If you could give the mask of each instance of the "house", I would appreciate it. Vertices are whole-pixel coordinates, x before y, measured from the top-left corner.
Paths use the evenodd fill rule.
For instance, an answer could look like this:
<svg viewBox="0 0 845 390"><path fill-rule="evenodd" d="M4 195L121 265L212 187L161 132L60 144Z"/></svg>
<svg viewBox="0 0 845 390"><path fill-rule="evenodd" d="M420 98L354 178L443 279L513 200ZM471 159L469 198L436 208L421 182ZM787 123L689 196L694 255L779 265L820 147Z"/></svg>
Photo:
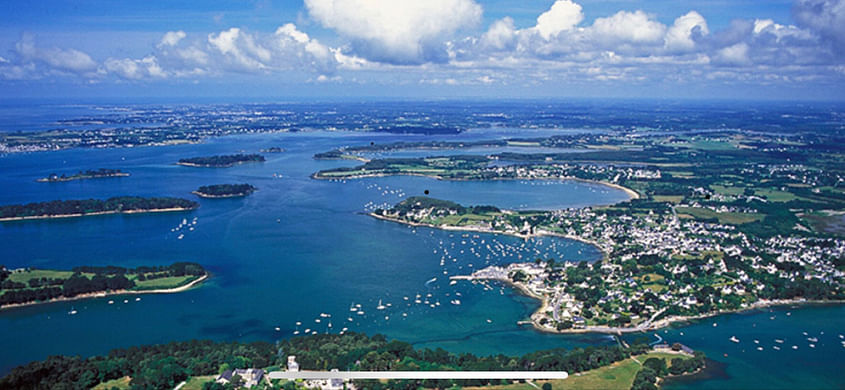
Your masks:
<svg viewBox="0 0 845 390"><path fill-rule="evenodd" d="M242 387L249 388L258 384L264 379L264 370L251 368L249 369L244 369L226 370L215 379L216 383L226 384L231 383L235 376L240 376Z"/></svg>
<svg viewBox="0 0 845 390"><path fill-rule="evenodd" d="M287 371L294 372L298 372L299 370L299 365L295 360L296 357L293 355L289 355L288 358L287 367Z"/></svg>

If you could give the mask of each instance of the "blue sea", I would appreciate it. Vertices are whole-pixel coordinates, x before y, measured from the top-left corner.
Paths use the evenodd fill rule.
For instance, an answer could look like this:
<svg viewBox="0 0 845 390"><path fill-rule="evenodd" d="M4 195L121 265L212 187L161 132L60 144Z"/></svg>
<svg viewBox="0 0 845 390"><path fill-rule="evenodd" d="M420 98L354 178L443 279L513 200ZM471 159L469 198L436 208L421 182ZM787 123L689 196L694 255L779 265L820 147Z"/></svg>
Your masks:
<svg viewBox="0 0 845 390"><path fill-rule="evenodd" d="M54 303L0 311L0 374L27 362L57 354L90 356L118 347L192 339L271 341L309 332L353 331L382 334L423 347L440 347L456 352L520 354L540 349L582 347L617 343L608 335L549 335L516 324L538 307L536 302L498 284L449 283L448 277L491 265L545 258L573 261L596 261L602 257L595 247L567 239L541 238L525 241L514 237L414 228L369 217L363 212L429 191L430 196L468 204L486 204L515 209L549 209L613 204L628 198L619 190L582 182L520 181L454 182L418 177L390 177L340 181L311 180L310 175L320 169L357 165L356 161L317 161L310 156L343 145L434 140L479 140L554 134L561 131L496 127L438 136L316 131L231 136L204 140L202 144L114 149L79 149L0 156L0 204L127 195L183 197L198 200L202 207L192 212L108 216L0 223L1 263L10 268L29 267L68 269L80 265L162 265L180 261L198 261L214 274L202 287L178 294L143 295L140 301L107 298ZM839 340L845 331L845 305L802 307L783 307L716 317L659 331L661 337L704 351L715 363L699 377L668 382L666 388L845 388L845 350ZM258 151L275 145L287 149L282 153L265 155L267 162L222 169L191 168L173 164L185 157ZM189 193L203 184L251 183L260 189L251 196L237 199L198 199ZM38 177L95 168L116 168L131 173L130 177L38 184ZM431 151L401 151L396 156L428 155ZM774 339L786 340L780 351L774 350ZM466 153L490 154L489 147ZM805 337L819 338L811 349ZM178 225L196 220L192 230ZM651 333L627 337L656 338ZM729 342L731 335L742 342Z"/></svg>

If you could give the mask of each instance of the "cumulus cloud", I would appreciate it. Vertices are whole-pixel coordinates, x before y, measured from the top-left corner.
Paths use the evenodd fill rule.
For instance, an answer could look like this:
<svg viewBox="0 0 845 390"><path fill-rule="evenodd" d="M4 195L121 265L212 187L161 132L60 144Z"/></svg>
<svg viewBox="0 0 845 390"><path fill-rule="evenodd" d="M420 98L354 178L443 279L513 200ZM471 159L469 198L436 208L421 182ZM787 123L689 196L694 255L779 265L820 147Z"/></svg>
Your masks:
<svg viewBox="0 0 845 390"><path fill-rule="evenodd" d="M512 48L515 42L516 32L513 19L509 17L505 17L505 18L495 21L485 33L481 36L481 44L486 48L497 50Z"/></svg>
<svg viewBox="0 0 845 390"><path fill-rule="evenodd" d="M47 48L37 47L33 35L25 34L22 38L16 45L16 50L22 61L31 61L40 62L54 70L70 72L77 74L82 74L96 72L98 65L88 54L75 49Z"/></svg>
<svg viewBox="0 0 845 390"><path fill-rule="evenodd" d="M662 24L652 19L649 15L639 10L634 12L620 11L610 17L604 18L597 18L591 27L590 31L594 34L598 40L612 44L625 43L654 43L662 41L666 27Z"/></svg>
<svg viewBox="0 0 845 390"><path fill-rule="evenodd" d="M348 0L344 1L332 0L304 0L310 16L325 27L330 28L351 40L355 52L369 59L398 64L417 64L425 62L443 62L448 59L444 43L459 29L477 24L481 18L483 8L472 0Z"/></svg>
<svg viewBox="0 0 845 390"><path fill-rule="evenodd" d="M793 14L795 19L801 27L805 27L817 33L828 42L835 46L840 50L845 50L845 0L797 0L793 8Z"/></svg>
<svg viewBox="0 0 845 390"><path fill-rule="evenodd" d="M580 5L569 0L557 0L548 11L541 14L537 19L537 23L535 29L540 36L547 40L563 31L571 30L583 20L584 16Z"/></svg>
<svg viewBox="0 0 845 390"><path fill-rule="evenodd" d="M686 14L677 18L667 32L664 41L665 48L674 52L690 51L694 49L696 39L709 34L708 24L702 15L695 11L691 11Z"/></svg>
<svg viewBox="0 0 845 390"><path fill-rule="evenodd" d="M122 78L136 80L148 78L164 78L168 76L166 72L159 66L157 59L153 56L148 56L138 60L126 58L122 59L109 58L104 62L104 66L107 71L117 75Z"/></svg>
<svg viewBox="0 0 845 390"><path fill-rule="evenodd" d="M188 35L184 31L178 30L180 31L170 31L165 34L160 41L159 46L175 46L183 39Z"/></svg>
<svg viewBox="0 0 845 390"><path fill-rule="evenodd" d="M215 34L208 34L208 43L221 54L233 70L252 71L261 70L267 67L264 65L272 59L272 52L256 42L255 38L251 34L241 31L241 29L234 27Z"/></svg>

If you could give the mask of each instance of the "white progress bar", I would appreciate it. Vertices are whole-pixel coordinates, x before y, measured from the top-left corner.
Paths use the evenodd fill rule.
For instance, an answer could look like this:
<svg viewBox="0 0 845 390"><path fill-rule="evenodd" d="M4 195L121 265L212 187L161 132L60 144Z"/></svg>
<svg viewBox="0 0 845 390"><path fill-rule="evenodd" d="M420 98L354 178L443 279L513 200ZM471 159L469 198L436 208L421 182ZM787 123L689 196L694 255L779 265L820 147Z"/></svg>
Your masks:
<svg viewBox="0 0 845 390"><path fill-rule="evenodd" d="M319 379L436 379L483 379L538 380L567 379L568 373L564 371L273 371L268 374L269 379L302 379L306 380Z"/></svg>

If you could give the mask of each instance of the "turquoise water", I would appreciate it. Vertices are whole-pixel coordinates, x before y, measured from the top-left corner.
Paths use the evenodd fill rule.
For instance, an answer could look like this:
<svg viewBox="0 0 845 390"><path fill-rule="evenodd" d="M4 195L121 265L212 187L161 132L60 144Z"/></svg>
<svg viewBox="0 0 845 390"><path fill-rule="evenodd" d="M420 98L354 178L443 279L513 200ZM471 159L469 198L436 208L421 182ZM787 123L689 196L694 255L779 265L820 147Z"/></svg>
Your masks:
<svg viewBox="0 0 845 390"><path fill-rule="evenodd" d="M422 347L442 347L457 352L518 354L540 349L608 344L616 342L605 335L548 335L515 325L537 308L535 302L499 285L449 284L448 277L486 266L545 257L575 261L594 261L602 257L594 247L570 240L546 238L524 241L512 237L450 232L380 221L361 214L369 208L393 203L428 190L432 196L468 204L491 204L505 208L562 208L614 203L628 198L620 191L588 183L535 181L453 182L417 177L389 177L345 181L319 181L308 178L316 170L358 164L351 161L314 161L311 154L347 145L435 139L430 137L316 132L229 137L209 140L204 144L132 149L81 150L9 155L0 158L0 204L122 195L194 197L188 193L203 184L247 182L260 188L254 195L239 199L200 199L200 209L187 213L106 216L0 224L2 263L9 267L70 268L77 265L144 265L188 261L199 261L215 275L200 288L178 294L146 295L138 302L107 304L108 298L57 303L0 311L0 343L6 350L0 357L0 371L53 354L96 355L117 347L197 338L223 340L272 340L292 336L297 331L339 332L342 328L370 333L380 332ZM845 329L843 306L818 308L796 309L771 321L767 312L718 317L719 327L714 329L709 322L668 330L686 335L680 340L727 364L723 377L682 384L706 388L743 387L756 383L754 378L767 372L768 384L791 383L793 377L812 379L813 387L844 387L840 374L845 350L834 338ZM745 342L749 321L758 321L757 331L807 328L827 335L816 347L772 353L722 353L738 346L726 340L734 334ZM285 147L286 153L266 154L266 163L242 165L227 169L199 169L173 165L181 157L254 151L273 146ZM124 169L131 177L58 183L35 183L37 177L99 167ZM477 130L436 139L475 140L521 134L516 129ZM198 220L194 231L171 231L185 218ZM430 304L414 304L417 293ZM391 306L383 311L375 309L380 301ZM360 303L361 316L349 309ZM796 369L789 372L781 368L791 363ZM66 314L73 307L79 314Z"/></svg>

